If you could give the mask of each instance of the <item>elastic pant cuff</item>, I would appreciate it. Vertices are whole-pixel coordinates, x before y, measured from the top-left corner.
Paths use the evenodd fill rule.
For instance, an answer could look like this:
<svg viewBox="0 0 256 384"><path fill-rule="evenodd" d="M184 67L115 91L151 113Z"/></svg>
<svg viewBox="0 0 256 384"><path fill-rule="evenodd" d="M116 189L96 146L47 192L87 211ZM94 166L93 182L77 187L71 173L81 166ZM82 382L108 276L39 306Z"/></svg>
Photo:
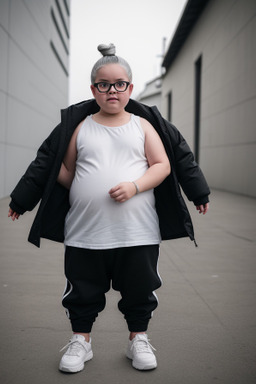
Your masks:
<svg viewBox="0 0 256 384"><path fill-rule="evenodd" d="M72 331L78 333L91 333L92 328L92 324L87 324L83 322L81 323L75 322L74 324L72 321L71 325L72 327Z"/></svg>
<svg viewBox="0 0 256 384"><path fill-rule="evenodd" d="M130 332L146 332L148 328L148 323L145 323L144 326L141 322L140 324L136 323L128 323L128 328Z"/></svg>

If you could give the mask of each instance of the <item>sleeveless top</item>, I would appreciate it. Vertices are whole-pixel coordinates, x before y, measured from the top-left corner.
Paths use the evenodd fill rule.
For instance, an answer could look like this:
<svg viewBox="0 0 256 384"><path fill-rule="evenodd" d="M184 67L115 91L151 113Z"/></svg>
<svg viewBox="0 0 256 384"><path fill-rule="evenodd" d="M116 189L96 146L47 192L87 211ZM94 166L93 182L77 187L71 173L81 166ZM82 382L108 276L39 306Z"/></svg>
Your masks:
<svg viewBox="0 0 256 384"><path fill-rule="evenodd" d="M153 189L135 195L124 203L118 203L110 197L108 192L111 188L124 181L132 181L142 177L148 168L148 163L144 151L145 137L141 124L139 116L131 115L131 119L127 124L117 127L110 127L102 125L94 121L91 115L86 118L77 136L77 153L76 170L70 191L70 209L67 215L65 225L65 245L90 249L106 249L144 245L157 244L161 241L158 218L155 208L155 201Z"/></svg>

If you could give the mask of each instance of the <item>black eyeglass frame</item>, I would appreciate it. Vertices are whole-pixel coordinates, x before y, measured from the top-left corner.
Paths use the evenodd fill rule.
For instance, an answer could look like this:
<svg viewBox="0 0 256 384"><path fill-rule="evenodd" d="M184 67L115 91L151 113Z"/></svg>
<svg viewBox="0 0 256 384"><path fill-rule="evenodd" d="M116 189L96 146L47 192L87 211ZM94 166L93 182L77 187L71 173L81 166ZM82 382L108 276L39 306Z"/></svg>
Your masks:
<svg viewBox="0 0 256 384"><path fill-rule="evenodd" d="M118 81L114 83L102 82L95 83L93 84L97 89L100 93L105 93L109 92L112 86L114 86L115 90L118 92L125 92L130 84L130 82L124 81ZM126 88L125 89L121 91L116 88L116 84L120 83L121 82L126 84ZM107 85L108 83L109 88L107 90L103 91L101 91L98 87L99 84L105 84Z"/></svg>

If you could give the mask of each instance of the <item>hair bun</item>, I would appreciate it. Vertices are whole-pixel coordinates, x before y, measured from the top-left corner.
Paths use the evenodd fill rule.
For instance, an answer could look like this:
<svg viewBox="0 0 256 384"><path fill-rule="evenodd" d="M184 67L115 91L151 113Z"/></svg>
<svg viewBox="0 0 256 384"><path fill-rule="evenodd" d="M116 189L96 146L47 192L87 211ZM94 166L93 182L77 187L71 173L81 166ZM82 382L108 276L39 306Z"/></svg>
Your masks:
<svg viewBox="0 0 256 384"><path fill-rule="evenodd" d="M102 55L105 56L115 56L116 50L115 45L111 43L111 44L108 45L104 44L100 44L97 48Z"/></svg>

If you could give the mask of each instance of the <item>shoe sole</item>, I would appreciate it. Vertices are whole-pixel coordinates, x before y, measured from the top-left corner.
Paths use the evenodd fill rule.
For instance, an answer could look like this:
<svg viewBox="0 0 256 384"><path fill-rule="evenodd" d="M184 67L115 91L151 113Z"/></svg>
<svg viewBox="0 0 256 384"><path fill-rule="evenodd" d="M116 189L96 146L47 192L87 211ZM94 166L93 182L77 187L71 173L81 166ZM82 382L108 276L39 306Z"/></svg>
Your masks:
<svg viewBox="0 0 256 384"><path fill-rule="evenodd" d="M134 363L133 359L128 354L126 357L131 360L132 360L132 364L133 368L134 368L138 370L152 370L156 368L157 368L157 363L145 365L146 364L142 365L141 365Z"/></svg>
<svg viewBox="0 0 256 384"><path fill-rule="evenodd" d="M83 363L80 364L76 366L71 367L67 367L63 366L60 364L59 366L59 370L63 372L74 373L76 373L82 371L84 368L84 363L92 359L93 357L93 352L90 352L86 357L86 358Z"/></svg>

